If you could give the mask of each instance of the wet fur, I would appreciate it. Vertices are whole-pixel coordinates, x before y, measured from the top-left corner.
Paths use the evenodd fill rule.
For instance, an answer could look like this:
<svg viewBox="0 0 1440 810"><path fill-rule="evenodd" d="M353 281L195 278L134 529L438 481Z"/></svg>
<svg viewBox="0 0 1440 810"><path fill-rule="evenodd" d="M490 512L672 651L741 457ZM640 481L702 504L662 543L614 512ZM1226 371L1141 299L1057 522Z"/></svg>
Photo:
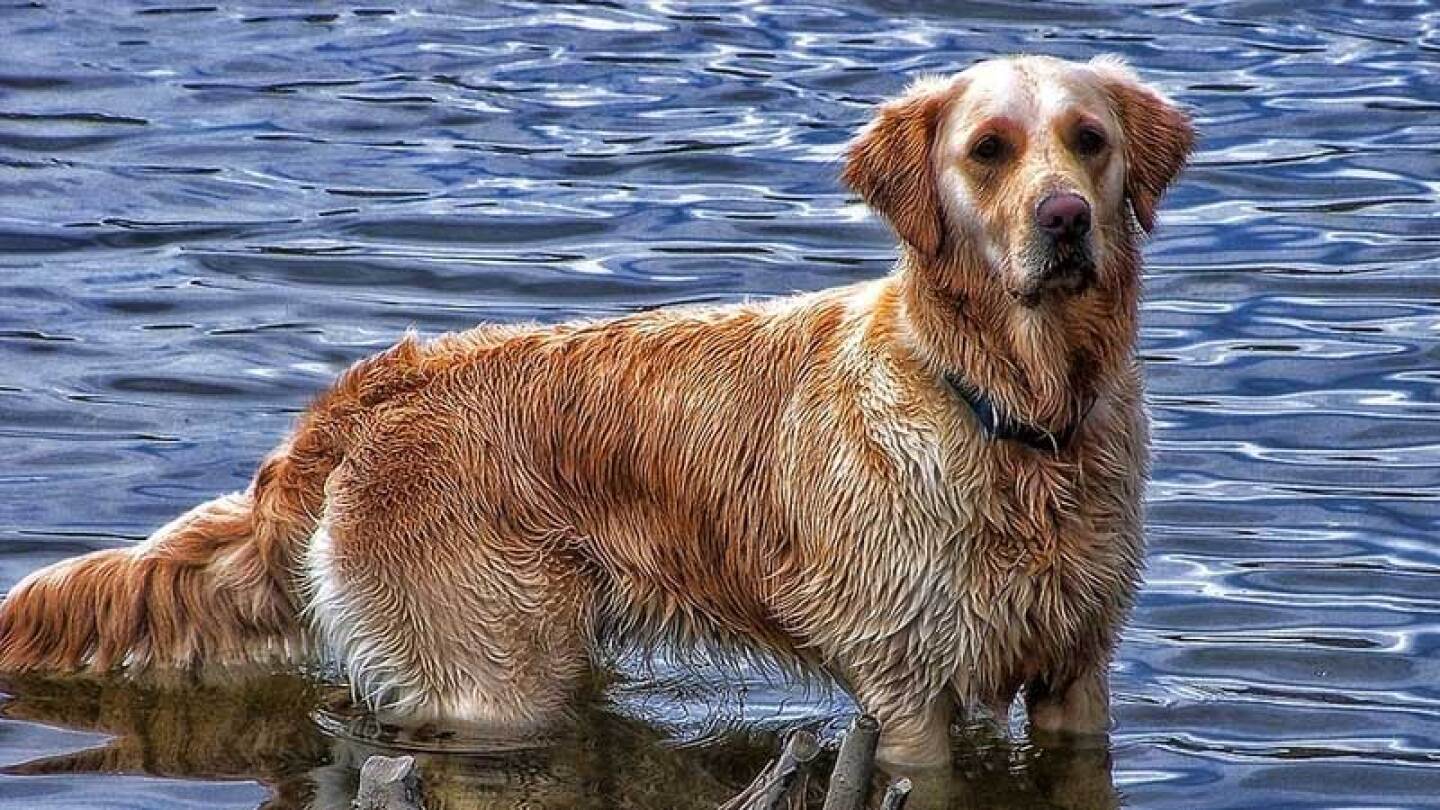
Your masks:
<svg viewBox="0 0 1440 810"><path fill-rule="evenodd" d="M18 584L0 608L0 669L13 670L135 669L327 654L341 665L360 696L385 717L411 723L438 721L491 728L541 725L557 715L596 648L612 643L747 648L835 675L885 726L883 755L917 763L943 758L945 730L958 707L980 704L1002 712L1022 689L1037 727L1097 731L1107 722L1106 667L1139 578L1147 432L1135 349L1141 231L1154 225L1154 204L1182 165L1192 139L1186 118L1115 61L1079 66L1032 58L1011 63L1040 82L1063 67L1099 95L1119 128L1126 187L1096 215L1105 234L1087 290L1048 307L1017 306L987 238L1034 182L1020 176L973 188L964 206L948 196L936 151L978 77L928 81L884 108L850 148L844 180L893 225L905 244L895 272L881 280L757 305L657 311L614 320L545 327L484 327L426 342L410 338L347 371L260 469L249 490L201 505L136 547L103 551L51 565ZM957 370L1013 414L1056 428L1085 416L1073 444L1055 457L985 437L940 377Z"/></svg>

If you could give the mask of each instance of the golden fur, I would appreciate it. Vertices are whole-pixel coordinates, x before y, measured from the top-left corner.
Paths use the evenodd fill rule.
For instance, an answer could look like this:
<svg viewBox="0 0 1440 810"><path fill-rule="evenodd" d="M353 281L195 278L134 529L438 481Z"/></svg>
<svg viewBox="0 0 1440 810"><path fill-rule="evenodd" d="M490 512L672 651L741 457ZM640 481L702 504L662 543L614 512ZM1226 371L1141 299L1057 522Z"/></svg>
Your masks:
<svg viewBox="0 0 1440 810"><path fill-rule="evenodd" d="M756 650L834 674L885 727L881 754L893 762L934 762L945 757L945 733L956 709L977 704L1002 712L1023 689L1034 727L1099 732L1107 723L1106 667L1139 578L1147 429L1135 350L1142 230L1153 228L1157 199L1182 167L1193 138L1187 118L1114 59L1081 64L1029 57L986 62L948 79L925 80L882 109L849 149L844 180L893 225L905 244L894 274L876 281L757 305L658 311L607 321L544 327L483 327L423 343L411 338L347 371L311 408L245 491L198 507L135 548L97 552L32 573L0 606L0 668L17 671L169 667L325 652L342 666L358 695L384 716L411 723L446 721L494 728L542 724L559 712L597 647L611 643L722 645ZM1094 280L1083 289L1049 290L1036 268L1033 212L1042 196L1062 190L1082 195L1093 209ZM942 379L958 373L1010 414L1053 431L1077 424L1074 440L1055 455L982 435L971 412ZM1101 154L1078 153L1074 127L1099 128L1107 142ZM1005 141L1004 159L980 162L971 149L987 132Z"/></svg>

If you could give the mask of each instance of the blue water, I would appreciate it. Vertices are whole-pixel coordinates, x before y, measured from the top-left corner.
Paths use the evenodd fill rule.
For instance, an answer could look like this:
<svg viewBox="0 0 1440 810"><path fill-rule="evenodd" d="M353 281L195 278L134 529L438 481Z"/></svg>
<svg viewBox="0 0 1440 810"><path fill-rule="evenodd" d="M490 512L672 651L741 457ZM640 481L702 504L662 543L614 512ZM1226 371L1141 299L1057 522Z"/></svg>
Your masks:
<svg viewBox="0 0 1440 810"><path fill-rule="evenodd" d="M894 254L890 234L839 189L838 151L875 103L921 72L956 70L981 57L1023 51L1078 58L1115 51L1193 110L1203 136L1195 163L1169 198L1149 254L1143 340L1156 433L1147 583L1115 666L1112 750L1060 758L976 730L957 743L958 807L1412 808L1440 805L1440 472L1440 228L1440 13L1425 3L948 3L925 12L901 2L660 2L573 5L455 3L429 11L322 3L159 4L8 2L0 10L0 510L0 589L59 557L132 542L194 503L240 486L309 398L349 361L386 345L411 326L427 334L482 322L606 315L675 302L726 301L820 288L883 274ZM284 679L242 692L187 686L152 691L115 683L19 688L0 711L0 806L342 807L363 744L316 720L320 698ZM802 691L749 674L727 685L658 667L604 689L581 736L525 759L437 756L427 767L443 807L708 807L749 780L786 726L810 721L832 731L850 708L842 696Z"/></svg>

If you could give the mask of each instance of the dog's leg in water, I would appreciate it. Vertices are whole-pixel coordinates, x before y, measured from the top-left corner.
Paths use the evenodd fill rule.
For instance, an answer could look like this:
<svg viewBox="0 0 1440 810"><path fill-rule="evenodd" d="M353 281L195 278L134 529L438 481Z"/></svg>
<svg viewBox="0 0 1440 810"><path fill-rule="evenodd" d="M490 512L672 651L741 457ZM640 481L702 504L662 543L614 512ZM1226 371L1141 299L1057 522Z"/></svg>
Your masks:
<svg viewBox="0 0 1440 810"><path fill-rule="evenodd" d="M880 690L856 686L856 697L862 708L880 722L881 734L875 755L879 762L906 773L913 770L948 769L951 762L951 752L949 730L955 711L954 699L944 691L921 706L908 699L895 700L895 694L886 694Z"/></svg>
<svg viewBox="0 0 1440 810"><path fill-rule="evenodd" d="M1045 679L1036 679L1027 686L1026 703L1032 731L1044 733L1068 733L1082 735L1102 735L1109 729L1109 702L1108 673L1104 664L1091 667L1079 676L1064 683L1054 684Z"/></svg>
<svg viewBox="0 0 1440 810"><path fill-rule="evenodd" d="M881 735L876 753L877 766L890 777L903 776L911 780L913 787L905 806L921 810L948 810L954 805L955 789L952 767L952 752L949 730L957 708L952 692L945 690L922 708L909 701L896 701L896 693L856 687L856 696L862 707L881 723Z"/></svg>
<svg viewBox="0 0 1440 810"><path fill-rule="evenodd" d="M1104 664L1092 667L1081 675L1057 688L1042 680L1034 681L1027 686L1027 703L1033 744L1047 749L1046 755L1038 759L1034 772L1036 786L1055 806L1107 810L1120 807L1120 799L1114 785L1108 735L1109 715L1108 673Z"/></svg>
<svg viewBox="0 0 1440 810"><path fill-rule="evenodd" d="M574 690L588 666L590 622L584 605L588 596L581 583L561 580L517 552L499 552L458 533L449 537L402 536L358 537L355 525L326 519L312 543L308 564L312 585L311 612L333 656L345 672L355 694L384 722L406 727L437 726L485 736L537 732L564 716Z"/></svg>
<svg viewBox="0 0 1440 810"><path fill-rule="evenodd" d="M358 696L382 721L411 728L431 724L489 736L538 731L564 715L573 691L588 667L592 633L590 585L560 548L499 534L466 500L456 505L445 497L457 484L423 465L444 463L413 452L405 457L421 459L407 475L382 477L362 464L345 463L331 477L327 510L310 544L306 562L310 616Z"/></svg>

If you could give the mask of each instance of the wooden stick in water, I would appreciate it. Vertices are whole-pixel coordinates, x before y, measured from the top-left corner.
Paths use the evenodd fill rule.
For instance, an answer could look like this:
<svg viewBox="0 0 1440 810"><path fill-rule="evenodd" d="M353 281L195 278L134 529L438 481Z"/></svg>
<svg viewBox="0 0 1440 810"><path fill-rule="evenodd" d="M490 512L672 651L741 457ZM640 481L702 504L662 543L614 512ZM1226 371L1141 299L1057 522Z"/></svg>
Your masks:
<svg viewBox="0 0 1440 810"><path fill-rule="evenodd" d="M854 719L842 741L824 804L824 810L861 810L865 807L874 771L876 750L880 729L878 721L872 716L862 714Z"/></svg>
<svg viewBox="0 0 1440 810"><path fill-rule="evenodd" d="M423 810L420 801L420 792L414 760L412 756L390 757L376 755L368 758L362 766L357 794L352 806L356 810Z"/></svg>
<svg viewBox="0 0 1440 810"><path fill-rule="evenodd" d="M810 768L821 750L814 733L804 730L798 730L791 734L779 758L771 762L744 791L723 805L719 810L803 810Z"/></svg>

